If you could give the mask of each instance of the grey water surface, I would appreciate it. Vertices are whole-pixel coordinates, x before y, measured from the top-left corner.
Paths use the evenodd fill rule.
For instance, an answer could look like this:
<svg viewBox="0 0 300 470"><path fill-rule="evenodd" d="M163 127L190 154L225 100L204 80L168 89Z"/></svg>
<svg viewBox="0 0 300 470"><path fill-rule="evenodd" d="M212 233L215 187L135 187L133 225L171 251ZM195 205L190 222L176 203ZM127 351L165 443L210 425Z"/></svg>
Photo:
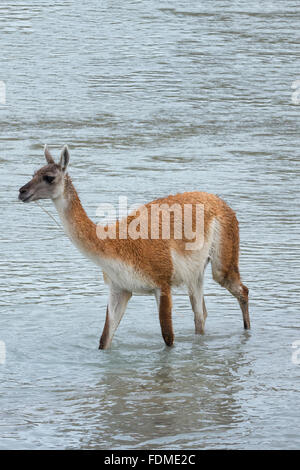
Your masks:
<svg viewBox="0 0 300 470"><path fill-rule="evenodd" d="M103 1L43 0L7 1L0 3L0 76L2 95L0 106L0 191L1 222L0 279L0 449L204 449L225 448L238 449L299 449L300 419L299 379L300 371L299 274L300 270L299 199L300 108L294 81L299 80L300 4L289 0L267 1ZM98 351L98 342L105 318L107 291L100 269L82 256L57 226L37 205L17 202L18 188L28 181L34 171L44 164L43 146L46 142L57 158L63 144L68 144L71 152L70 173L88 215L97 222L96 208L103 202L118 205L119 196L127 196L129 203L146 202L167 194L195 190L217 193L235 209L240 223L241 249L240 265L243 281L250 289L251 332L245 332L237 301L211 279L210 267L206 272L205 289L208 316L205 336L195 336L193 317L187 296L182 289L174 292L175 347L165 348L161 335L154 297L133 296L109 351ZM56 217L54 206L48 200L42 205Z"/></svg>

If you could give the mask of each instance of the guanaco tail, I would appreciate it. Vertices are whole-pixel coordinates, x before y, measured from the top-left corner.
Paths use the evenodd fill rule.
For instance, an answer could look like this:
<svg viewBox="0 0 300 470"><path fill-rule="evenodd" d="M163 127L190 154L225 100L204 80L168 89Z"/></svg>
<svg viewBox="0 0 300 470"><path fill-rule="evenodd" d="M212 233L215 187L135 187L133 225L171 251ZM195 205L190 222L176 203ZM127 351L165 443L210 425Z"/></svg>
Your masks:
<svg viewBox="0 0 300 470"><path fill-rule="evenodd" d="M250 329L250 321L248 307L248 288L242 284L239 271L239 233L238 222L234 212L224 201L215 195L202 192L187 192L182 194L172 195L148 203L141 209L116 222L113 227L103 227L91 221L82 206L67 170L69 159L69 151L66 145L62 150L59 163L55 163L46 145L44 151L47 164L35 172L31 180L19 190L19 199L24 202L36 201L40 199L52 199L67 235L80 251L102 268L104 279L110 288L104 328L100 340L99 349L108 348L133 293L147 293L155 295L158 308L162 336L167 346L172 346L174 341L172 321L172 299L171 290L173 286L183 285L187 288L194 316L196 334L203 334L207 315L203 292L203 281L205 268L211 261L213 279L228 290L238 301L243 315L244 329ZM197 210L190 211L193 239L185 235L184 227L185 219L174 212L169 212L170 229L167 237L163 235L163 218L161 212L156 220L158 228L153 237L151 222L143 237L124 236L124 230L131 228L132 224L139 225L143 219L154 223L153 209L157 207L202 207L201 225L197 224ZM99 236L112 228L114 229L115 237ZM196 240L198 235L200 242L191 247L192 242ZM178 224L182 236L178 236Z"/></svg>

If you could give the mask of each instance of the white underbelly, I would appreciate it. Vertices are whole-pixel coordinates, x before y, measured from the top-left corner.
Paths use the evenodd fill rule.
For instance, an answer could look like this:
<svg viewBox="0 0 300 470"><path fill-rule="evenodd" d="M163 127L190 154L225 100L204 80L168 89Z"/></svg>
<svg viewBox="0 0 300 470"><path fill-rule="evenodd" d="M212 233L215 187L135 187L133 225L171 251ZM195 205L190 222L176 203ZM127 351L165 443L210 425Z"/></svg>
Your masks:
<svg viewBox="0 0 300 470"><path fill-rule="evenodd" d="M144 275L140 273L131 266L121 261L109 259L110 260L101 259L99 264L105 273L108 278L108 282L119 288L135 293L150 293L154 291L155 285L153 281Z"/></svg>
<svg viewBox="0 0 300 470"><path fill-rule="evenodd" d="M136 269L129 264L117 259L103 257L88 250L78 240L71 232L67 232L68 235L73 242L82 253L86 257L99 266L107 276L107 280L109 284L113 284L115 287L135 293L152 293L156 287L152 280L136 270Z"/></svg>

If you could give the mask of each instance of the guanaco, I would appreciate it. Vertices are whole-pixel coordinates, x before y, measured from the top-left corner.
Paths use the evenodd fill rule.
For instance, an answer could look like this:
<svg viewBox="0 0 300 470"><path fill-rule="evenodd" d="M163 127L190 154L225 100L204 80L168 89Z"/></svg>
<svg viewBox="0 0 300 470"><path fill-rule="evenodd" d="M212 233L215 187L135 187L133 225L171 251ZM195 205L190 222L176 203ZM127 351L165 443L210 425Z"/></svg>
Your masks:
<svg viewBox="0 0 300 470"><path fill-rule="evenodd" d="M121 221L117 220L114 226L115 237L99 237L98 225L91 221L84 210L67 170L70 157L68 148L65 144L62 150L59 163L55 162L47 146L43 149L47 164L34 173L32 179L19 190L19 199L24 202L36 201L40 199L51 199L57 210L66 234L83 254L101 267L105 281L109 286L109 297L104 328L100 340L99 349L106 349L110 346L112 339L125 311L127 304L133 293L146 293L155 295L158 308L162 336L167 346L173 346L174 336L172 321L172 299L171 290L173 286L183 285L187 288L194 316L195 330L196 334L203 334L207 315L203 292L203 281L205 268L211 261L213 279L228 290L238 300L242 313L245 330L250 328L250 319L248 309L248 288L242 284L239 271L239 231L237 218L233 210L221 199L216 195L203 192L187 192L155 200L145 205L144 215L151 217L153 207L158 205L183 207L197 205L203 207L203 222L198 230L202 232L202 243L194 249L187 249L187 242L192 241L184 236L176 237L174 226L176 219L174 213L170 213L170 222L173 227L168 238L161 234L162 217L159 217L159 234L152 238L150 228L145 237L121 237L121 230L137 222L139 211L130 214ZM194 210L192 214L192 226L196 227ZM109 227L100 227L105 234Z"/></svg>

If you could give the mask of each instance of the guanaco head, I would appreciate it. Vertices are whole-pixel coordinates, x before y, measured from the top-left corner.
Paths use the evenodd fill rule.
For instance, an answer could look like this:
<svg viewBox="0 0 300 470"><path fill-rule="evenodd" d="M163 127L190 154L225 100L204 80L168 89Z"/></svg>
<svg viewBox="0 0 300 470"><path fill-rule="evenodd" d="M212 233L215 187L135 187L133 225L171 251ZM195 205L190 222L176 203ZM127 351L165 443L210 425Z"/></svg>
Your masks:
<svg viewBox="0 0 300 470"><path fill-rule="evenodd" d="M45 144L44 153L47 163L47 164L35 172L31 180L19 189L19 199L23 202L29 202L41 199L51 199L53 200L62 195L64 190L64 181L67 168L69 161L69 151L67 146L65 145L61 153L60 159L59 163L56 163L50 153L46 145Z"/></svg>

